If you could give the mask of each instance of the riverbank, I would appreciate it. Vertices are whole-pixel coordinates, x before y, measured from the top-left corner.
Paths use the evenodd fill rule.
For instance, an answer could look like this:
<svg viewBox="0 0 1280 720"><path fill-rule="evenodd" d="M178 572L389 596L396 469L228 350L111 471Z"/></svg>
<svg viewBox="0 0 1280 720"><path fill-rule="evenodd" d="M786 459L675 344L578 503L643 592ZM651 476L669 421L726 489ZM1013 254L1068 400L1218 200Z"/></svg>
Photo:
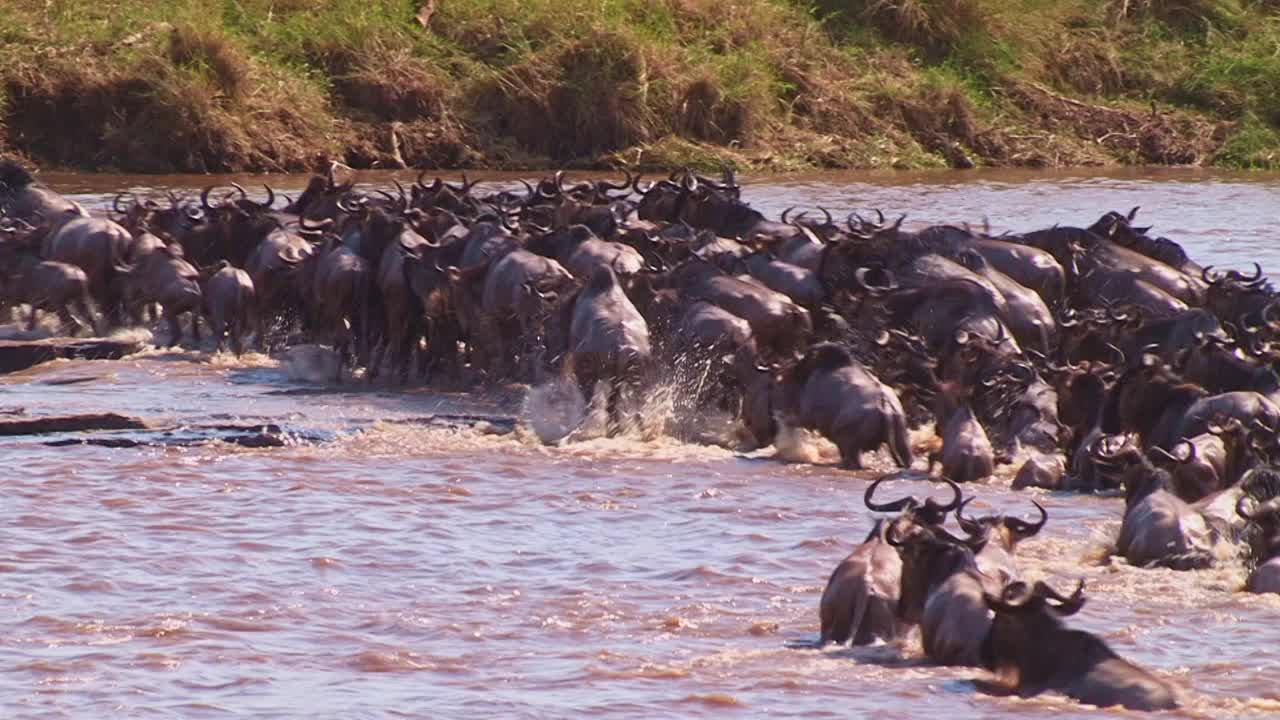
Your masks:
<svg viewBox="0 0 1280 720"><path fill-rule="evenodd" d="M792 0L522 0L249 0L155 4L141 0L67 1L0 7L0 148L48 167L134 172L306 171L337 158L354 167L472 168L733 166L754 170L1159 164L1280 168L1280 21L1275 0Z"/></svg>

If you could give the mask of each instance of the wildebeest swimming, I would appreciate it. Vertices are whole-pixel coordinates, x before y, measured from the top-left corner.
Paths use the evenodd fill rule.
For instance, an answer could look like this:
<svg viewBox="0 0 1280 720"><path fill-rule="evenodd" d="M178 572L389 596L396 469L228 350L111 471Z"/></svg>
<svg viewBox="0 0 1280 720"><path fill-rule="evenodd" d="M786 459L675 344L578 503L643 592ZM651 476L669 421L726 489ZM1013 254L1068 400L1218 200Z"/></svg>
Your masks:
<svg viewBox="0 0 1280 720"><path fill-rule="evenodd" d="M1280 299L1259 266L1245 271L1196 265L1179 244L1136 224L1137 211L1104 210L1096 221L998 235L962 224L906 229L903 219L790 209L775 220L748 206L731 170L714 179L684 168L650 183L628 172L623 179L573 182L560 173L497 192L420 175L409 187L360 188L332 167L290 199L268 187L260 201L238 185L208 187L193 197L120 195L99 215L49 189L18 162L0 162L0 303L57 313L67 333L116 327L160 309L172 344L208 325L220 348L276 350L290 337L331 344L342 354L333 380L391 375L389 382L537 383L563 377L589 398L601 388L612 432L627 427L636 400L658 381L673 386L685 405L730 413L743 449L769 446L784 426L815 431L837 446L842 466L860 469L879 451L900 468L934 471L956 491L953 503L865 500L869 510L891 512L832 574L820 608L822 642L894 640L918 624L932 660L1020 672L1017 694L1057 690L1087 702L1161 708L1176 701L1161 682L1119 659L1098 639L1064 630L1061 619L1080 608L1083 590L1067 597L1019 578L1015 546L1043 529L1050 514L1040 506L1038 521L974 516L958 485L985 481L1016 457L1027 457L1014 486L1123 494L1124 508L1115 553L1135 565L1191 570L1226 562L1247 562L1253 592L1276 592L1280 405ZM1070 639L1064 657L1040 658L1034 645L1038 636ZM941 445L928 454L912 444L910 430L933 424ZM1141 693L1108 686L1120 676L1135 678ZM942 528L954 510L963 535ZM1121 668L1104 681L1097 667Z"/></svg>

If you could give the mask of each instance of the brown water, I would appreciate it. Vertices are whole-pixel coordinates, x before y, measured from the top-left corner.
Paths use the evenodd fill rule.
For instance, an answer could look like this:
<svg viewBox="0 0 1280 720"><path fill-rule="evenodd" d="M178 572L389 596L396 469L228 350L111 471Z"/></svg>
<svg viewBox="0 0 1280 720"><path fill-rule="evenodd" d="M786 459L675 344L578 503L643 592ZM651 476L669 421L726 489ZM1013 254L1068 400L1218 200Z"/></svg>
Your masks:
<svg viewBox="0 0 1280 720"><path fill-rule="evenodd" d="M817 636L817 602L828 573L872 525L861 501L866 477L824 465L784 464L767 451L743 458L725 449L668 439L603 439L546 449L527 433L397 422L440 411L500 414L519 410L512 398L470 398L415 389L327 388L306 383L307 363L157 351L115 362L57 362L0 379L0 412L22 406L31 414L113 410L181 424L270 421L326 439L272 449L46 447L34 438L0 438L4 515L0 538L0 701L5 717L606 717L1077 717L1098 713L1058 698L993 699L974 692L978 669L936 669L922 662L918 644L818 651L786 647ZM1280 715L1280 598L1242 594L1243 573L1236 568L1190 573L1138 569L1102 558L1123 508L1121 499L1010 492L1007 478L975 489L986 506L1022 512L1036 496L1052 513L1045 533L1022 547L1026 574L1065 586L1086 577L1090 601L1072 624L1101 634L1121 653L1187 689L1186 717ZM1172 170L1113 174L971 173L790 177L751 184L744 196L771 212L789 205L909 210L913 221L989 220L996 229L1089 223L1104 211L1140 204L1157 231L1181 241L1202 262L1279 264L1271 226L1280 205L1280 177ZM50 176L46 180L91 205L129 185L181 186L206 180ZM270 178L274 187L299 187L301 178ZM902 482L894 489L922 493L927 486Z"/></svg>

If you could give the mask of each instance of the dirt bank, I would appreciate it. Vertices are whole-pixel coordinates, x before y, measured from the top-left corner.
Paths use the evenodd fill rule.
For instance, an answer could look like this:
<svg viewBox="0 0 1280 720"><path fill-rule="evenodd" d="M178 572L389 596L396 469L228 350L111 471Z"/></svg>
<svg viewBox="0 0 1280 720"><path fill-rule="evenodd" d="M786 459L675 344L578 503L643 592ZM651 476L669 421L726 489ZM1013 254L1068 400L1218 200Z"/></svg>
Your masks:
<svg viewBox="0 0 1280 720"><path fill-rule="evenodd" d="M356 167L719 166L773 169L1003 165L1182 164L1280 168L1280 23L1275 0L842 0L838 1L722 0L240 0L234 3L63 0L56 3L17 3L0 8L0 148L50 167L146 172L303 171L334 157Z"/></svg>

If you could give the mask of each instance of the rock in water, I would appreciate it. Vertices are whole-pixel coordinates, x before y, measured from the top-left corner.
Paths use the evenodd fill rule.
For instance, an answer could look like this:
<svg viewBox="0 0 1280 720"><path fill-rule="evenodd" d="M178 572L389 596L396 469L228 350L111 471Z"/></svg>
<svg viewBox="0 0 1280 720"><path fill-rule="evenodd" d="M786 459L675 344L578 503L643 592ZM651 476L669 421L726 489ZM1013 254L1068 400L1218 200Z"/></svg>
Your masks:
<svg viewBox="0 0 1280 720"><path fill-rule="evenodd" d="M105 430L128 430L145 429L149 426L142 419L111 413L97 413L80 415L39 417L0 421L0 436L10 436Z"/></svg>
<svg viewBox="0 0 1280 720"><path fill-rule="evenodd" d="M81 340L66 338L52 338L43 340L23 341L0 341L0 373L20 371L54 359L117 359L141 351L146 343L136 339L128 338L89 339Z"/></svg>

